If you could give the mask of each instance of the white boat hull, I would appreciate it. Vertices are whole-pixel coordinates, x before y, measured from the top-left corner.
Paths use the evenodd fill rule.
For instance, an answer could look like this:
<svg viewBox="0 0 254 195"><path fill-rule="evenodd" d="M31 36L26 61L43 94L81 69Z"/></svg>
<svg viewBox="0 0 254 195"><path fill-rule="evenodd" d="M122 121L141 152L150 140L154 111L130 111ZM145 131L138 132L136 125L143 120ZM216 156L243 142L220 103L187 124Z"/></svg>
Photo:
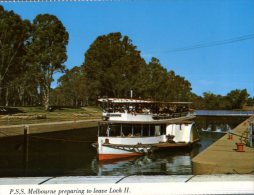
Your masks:
<svg viewBox="0 0 254 195"><path fill-rule="evenodd" d="M164 135L144 137L140 136L134 136L130 137L124 136L112 137L108 136L98 137L98 148L97 146L99 160L103 160L127 157L141 155L151 152L155 149L162 148L172 148L188 146L197 141L197 137L194 135L194 131L192 128L193 124L169 124L166 128L166 134ZM168 135L174 136L171 140L168 139Z"/></svg>
<svg viewBox="0 0 254 195"><path fill-rule="evenodd" d="M146 137L98 137L98 154L99 160L103 160L116 158L120 158L132 156L141 155L148 153L152 151L152 147L153 145L161 142L165 142L167 138L166 138L165 134L160 136Z"/></svg>

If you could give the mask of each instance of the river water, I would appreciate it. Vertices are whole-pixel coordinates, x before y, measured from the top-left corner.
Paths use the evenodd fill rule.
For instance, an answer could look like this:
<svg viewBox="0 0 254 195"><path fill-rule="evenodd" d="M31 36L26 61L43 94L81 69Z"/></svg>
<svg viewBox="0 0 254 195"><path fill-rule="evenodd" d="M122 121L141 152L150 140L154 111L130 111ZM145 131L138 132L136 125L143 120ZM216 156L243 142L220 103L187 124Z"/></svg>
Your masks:
<svg viewBox="0 0 254 195"><path fill-rule="evenodd" d="M6 138L0 138L0 177L35 176L74 176L127 175L133 174L142 175L185 174L192 174L192 166L191 159L211 144L224 135L229 130L233 128L246 119L243 117L196 117L195 123L199 131L201 141L191 149L183 150L164 151L158 152L144 156L124 159L116 161L108 161L103 163L98 161L96 151L91 145L97 139L97 128L83 129L50 133L31 135L29 137L28 155L24 156L23 136L10 137Z"/></svg>

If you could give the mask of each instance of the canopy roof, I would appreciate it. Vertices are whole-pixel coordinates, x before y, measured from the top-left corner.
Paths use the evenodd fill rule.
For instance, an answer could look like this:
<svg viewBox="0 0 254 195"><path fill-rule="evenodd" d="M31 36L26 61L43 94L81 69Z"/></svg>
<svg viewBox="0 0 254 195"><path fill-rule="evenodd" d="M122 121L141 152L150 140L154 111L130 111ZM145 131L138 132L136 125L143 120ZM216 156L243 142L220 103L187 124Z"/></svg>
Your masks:
<svg viewBox="0 0 254 195"><path fill-rule="evenodd" d="M138 104L142 103L147 104L190 104L193 102L170 102L156 101L148 100L136 99L120 98L99 98L98 100L99 102L103 102L108 103L106 102L115 103L124 103L124 104L128 103L133 104L137 103Z"/></svg>

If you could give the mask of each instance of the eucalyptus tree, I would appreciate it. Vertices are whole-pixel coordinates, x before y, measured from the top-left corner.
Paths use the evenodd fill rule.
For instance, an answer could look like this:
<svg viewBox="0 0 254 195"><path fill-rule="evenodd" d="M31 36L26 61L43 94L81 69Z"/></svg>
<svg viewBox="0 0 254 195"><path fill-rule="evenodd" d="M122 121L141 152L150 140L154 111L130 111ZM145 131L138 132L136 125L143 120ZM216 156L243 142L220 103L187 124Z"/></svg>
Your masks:
<svg viewBox="0 0 254 195"><path fill-rule="evenodd" d="M241 89L236 89L231 91L226 95L228 96L226 96L229 101L231 104L231 108L234 109L241 109L247 102L249 95L246 89L240 90Z"/></svg>
<svg viewBox="0 0 254 195"><path fill-rule="evenodd" d="M144 87L143 76L144 78L146 64L144 60L140 55L140 51L137 50L136 46L133 45L131 39L127 36L123 36L118 32L100 36L90 45L90 47L85 54L85 58L82 67L84 70L85 76L87 80L88 90L90 97L95 100L99 96L127 97L129 97L129 93L132 88L135 96L140 96Z"/></svg>
<svg viewBox="0 0 254 195"><path fill-rule="evenodd" d="M168 100L171 101L189 101L192 95L191 90L192 90L191 85L191 83L183 77L179 75L176 75L174 71L172 70L168 72L167 88L165 90L167 91L168 95Z"/></svg>
<svg viewBox="0 0 254 195"><path fill-rule="evenodd" d="M150 62L148 63L147 68L148 75L146 85L146 96L150 97L155 100L167 100L168 96L166 89L167 87L168 76L167 69L163 67L160 63L159 59L152 57Z"/></svg>
<svg viewBox="0 0 254 195"><path fill-rule="evenodd" d="M32 28L33 26L32 37L32 42L29 49L29 55L31 60L30 63L34 65L33 67L33 72L36 76L36 80L39 84L41 88L41 92L43 97L43 102L46 110L48 110L50 102L50 96L51 84L53 80L53 74L59 71L63 71L66 67L62 64L67 60L66 47L68 43L68 33L62 23L56 16L48 14L41 14L36 16L36 17L33 21Z"/></svg>
<svg viewBox="0 0 254 195"><path fill-rule="evenodd" d="M0 4L0 103L3 92L2 94L4 88L6 98L4 99L8 100L9 88L9 84L14 79L22 72L26 69L25 57L26 51L26 46L29 42L30 32L30 22L26 20L22 20L19 15L16 14L12 11L6 11ZM6 105L8 106L8 101L6 101Z"/></svg>
<svg viewBox="0 0 254 195"><path fill-rule="evenodd" d="M247 100L247 106L254 106L254 97L249 97Z"/></svg>
<svg viewBox="0 0 254 195"><path fill-rule="evenodd" d="M30 68L24 72L20 74L17 78L13 80L10 84L12 90L10 94L10 96L12 99L12 101L10 101L11 105L16 106L26 106L37 105L41 103L37 88L38 88L38 84L35 80L35 77L32 71L30 71Z"/></svg>
<svg viewBox="0 0 254 195"><path fill-rule="evenodd" d="M58 81L59 85L57 89L61 94L62 95L55 93L55 95L60 96L61 100L57 97L54 98L62 102L67 102L67 105L76 107L85 105L87 101L88 96L87 98L86 82L86 78L84 77L84 73L80 67L75 66L71 69L66 71L66 73L58 79Z"/></svg>

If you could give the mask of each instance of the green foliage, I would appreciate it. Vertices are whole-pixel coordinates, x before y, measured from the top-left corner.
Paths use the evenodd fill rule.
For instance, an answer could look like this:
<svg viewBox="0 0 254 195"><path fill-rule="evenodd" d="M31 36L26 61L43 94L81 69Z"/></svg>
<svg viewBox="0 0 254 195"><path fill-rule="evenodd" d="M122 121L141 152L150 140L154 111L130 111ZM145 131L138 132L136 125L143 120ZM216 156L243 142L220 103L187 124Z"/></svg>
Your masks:
<svg viewBox="0 0 254 195"><path fill-rule="evenodd" d="M251 98L251 97L247 99L247 106L254 106L254 97Z"/></svg>
<svg viewBox="0 0 254 195"><path fill-rule="evenodd" d="M175 101L184 101L190 98L191 84L182 77L178 76L172 71L168 72L160 63L159 60L153 57L147 65L144 60L140 55L140 53L132 43L128 36L123 36L119 33L111 33L107 35L99 36L92 44L85 54L85 60L82 66L84 70L84 75L87 80L88 94L91 99L95 101L99 96L118 97L130 97L130 90L134 90L134 97L151 98L156 100Z"/></svg>
<svg viewBox="0 0 254 195"><path fill-rule="evenodd" d="M160 61L154 57L152 57L152 58L148 65L147 66L147 78L145 84L146 82L146 94L143 96L147 96L156 100L160 100L164 99L166 94L165 94L167 86L168 76L167 70L161 66Z"/></svg>
<svg viewBox="0 0 254 195"><path fill-rule="evenodd" d="M241 90L237 89L236 90L232 90L231 92L227 94L227 98L231 104L231 108L234 109L239 109L243 107L243 105L247 103L247 100L249 96L249 94L248 94L246 89Z"/></svg>
<svg viewBox="0 0 254 195"><path fill-rule="evenodd" d="M29 53L30 63L32 64L33 74L35 74L37 82L41 86L43 98L43 102L46 110L48 109L49 105L49 95L51 87L51 84L53 80L53 74L58 71L62 71L66 68L63 64L67 59L66 50L66 46L68 43L68 34L65 28L61 22L56 16L47 14L39 15L33 20L32 42L29 48Z"/></svg>
<svg viewBox="0 0 254 195"><path fill-rule="evenodd" d="M191 106L196 109L202 109L200 110L205 109L206 109L205 103L204 102L203 97L197 95L193 93L191 93L190 96L190 100L192 103L192 105Z"/></svg>
<svg viewBox="0 0 254 195"><path fill-rule="evenodd" d="M84 74L81 68L76 66L71 69L72 70L67 70L65 74L61 77L60 77L58 81L59 85L53 92L53 98L54 96L53 104L58 105L65 105L70 106L70 105L75 107L82 106L86 105L88 100L86 85L86 80L83 74Z"/></svg>
<svg viewBox="0 0 254 195"><path fill-rule="evenodd" d="M214 94L209 92L205 92L203 95L204 97L203 101L204 99L205 108L208 109L229 109L230 107L230 105L226 97L219 95Z"/></svg>
<svg viewBox="0 0 254 195"><path fill-rule="evenodd" d="M84 72L85 73L88 85L89 96L95 100L99 96L124 97L128 97L130 89L134 91L136 96L142 95L141 94L142 87L143 83L139 81L141 80L144 73L145 65L145 61L141 58L140 53L132 43L132 41L126 36L122 36L121 33L111 33L107 35L99 36L92 44L85 54L85 60L83 64Z"/></svg>
<svg viewBox="0 0 254 195"><path fill-rule="evenodd" d="M26 53L26 45L28 44L28 40L30 35L30 25L29 21L25 20L23 21L20 16L16 14L12 11L5 11L3 7L0 4L0 103L1 101L2 90L6 91L12 81L19 75L27 69L25 62L26 58L24 57Z"/></svg>
<svg viewBox="0 0 254 195"><path fill-rule="evenodd" d="M195 108L200 109L220 109L218 110L227 109L242 109L243 106L249 102L247 100L251 101L251 98L248 99L249 95L246 89L241 90L239 89L235 89L237 90L233 90L230 92L225 96L217 95L210 92L205 92L203 95L203 99L202 97L194 96L192 98L193 103L194 101Z"/></svg>
<svg viewBox="0 0 254 195"><path fill-rule="evenodd" d="M190 97L191 85L191 84L182 77L178 76L180 75L175 75L174 71L169 71L169 72L161 65L159 60L154 57L153 57L147 66L147 76L146 81L142 82L146 83L144 97L148 96L149 97L155 100L174 101L188 101Z"/></svg>

